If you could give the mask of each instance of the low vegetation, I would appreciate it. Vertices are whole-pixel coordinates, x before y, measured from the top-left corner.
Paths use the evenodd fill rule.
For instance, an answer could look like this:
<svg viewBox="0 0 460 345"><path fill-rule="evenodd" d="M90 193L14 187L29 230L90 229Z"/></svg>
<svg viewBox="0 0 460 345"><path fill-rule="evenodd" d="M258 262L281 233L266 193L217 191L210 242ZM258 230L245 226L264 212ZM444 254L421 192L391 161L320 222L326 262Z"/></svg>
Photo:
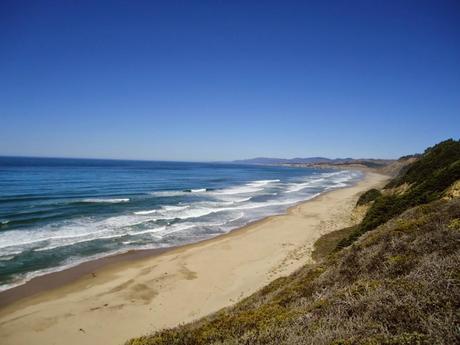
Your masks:
<svg viewBox="0 0 460 345"><path fill-rule="evenodd" d="M452 184L459 177L451 174L455 171L458 171L458 165L460 158L460 141L451 139L449 139L425 150L424 154L418 157L420 158L406 168L408 169L388 183L387 187L396 187L405 183L412 184L421 184L427 180L432 180L427 183L431 188L444 190L446 184L448 185ZM440 180L440 175L453 178L446 181ZM456 165L456 170L452 165Z"/></svg>
<svg viewBox="0 0 460 345"><path fill-rule="evenodd" d="M459 152L454 149L460 142L448 141L427 151L417 161L424 174L419 176L412 166L390 183L386 189L395 188L406 183L411 186L403 192L375 194L369 198L373 203L362 223L355 227L344 229L325 236L316 243L313 255L318 263L305 266L290 276L280 278L234 306L192 323L161 331L128 341L128 345L178 345L295 344L341 345L364 344L460 344L460 266L460 198L441 198L443 191L459 178L458 173L459 157L454 160L450 156ZM426 158L434 153L444 164L439 164L434 157ZM407 195L417 198L412 201Z"/></svg>
<svg viewBox="0 0 460 345"><path fill-rule="evenodd" d="M322 260L335 250L340 241L349 236L355 231L356 227L352 226L353 227L349 227L331 232L326 234L322 236L315 242L312 254L312 258L317 262Z"/></svg>
<svg viewBox="0 0 460 345"><path fill-rule="evenodd" d="M415 162L407 166L401 174L389 182L385 189L396 189L404 184L410 187L402 193L384 193L376 198L361 223L350 236L339 243L340 248L347 247L363 234L373 229L410 208L418 205L425 204L440 198L447 188L460 178L460 141L455 141L450 139L440 143L433 147L426 150L424 154Z"/></svg>
<svg viewBox="0 0 460 345"><path fill-rule="evenodd" d="M376 189L371 189L361 195L357 202L357 204L358 206L365 205L375 200L382 195L380 191Z"/></svg>

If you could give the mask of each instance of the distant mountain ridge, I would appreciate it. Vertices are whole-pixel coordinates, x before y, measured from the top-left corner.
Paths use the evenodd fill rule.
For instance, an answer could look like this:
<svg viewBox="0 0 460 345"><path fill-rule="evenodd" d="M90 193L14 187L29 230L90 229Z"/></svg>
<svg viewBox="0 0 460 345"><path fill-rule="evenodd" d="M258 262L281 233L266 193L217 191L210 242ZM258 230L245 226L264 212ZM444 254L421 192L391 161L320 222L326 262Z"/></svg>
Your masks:
<svg viewBox="0 0 460 345"><path fill-rule="evenodd" d="M260 157L255 158L238 160L233 161L233 163L244 164L307 164L330 163L342 163L354 161L354 159L350 158L339 158L333 159L322 157L316 157L298 158L300 157L289 159L278 158Z"/></svg>
<svg viewBox="0 0 460 345"><path fill-rule="evenodd" d="M402 167L418 157L418 155L408 155L397 160L391 159L365 159L343 158L337 158L333 159L329 158L321 157L294 158L290 159L275 158L259 157L250 159L238 160L232 162L232 163L253 165L273 165L295 167L320 168L359 169L380 169L382 173L394 176Z"/></svg>

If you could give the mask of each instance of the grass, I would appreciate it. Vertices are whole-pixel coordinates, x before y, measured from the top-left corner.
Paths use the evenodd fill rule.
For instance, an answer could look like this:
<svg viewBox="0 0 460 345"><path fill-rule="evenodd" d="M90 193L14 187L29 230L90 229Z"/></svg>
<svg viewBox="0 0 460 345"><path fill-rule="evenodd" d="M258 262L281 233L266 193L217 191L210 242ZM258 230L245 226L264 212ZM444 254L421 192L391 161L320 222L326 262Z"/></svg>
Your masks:
<svg viewBox="0 0 460 345"><path fill-rule="evenodd" d="M328 255L332 253L336 248L339 242L344 239L351 235L355 229L354 225L353 227L349 227L331 232L322 236L315 242L312 254L312 258L317 262L322 260L328 257Z"/></svg>

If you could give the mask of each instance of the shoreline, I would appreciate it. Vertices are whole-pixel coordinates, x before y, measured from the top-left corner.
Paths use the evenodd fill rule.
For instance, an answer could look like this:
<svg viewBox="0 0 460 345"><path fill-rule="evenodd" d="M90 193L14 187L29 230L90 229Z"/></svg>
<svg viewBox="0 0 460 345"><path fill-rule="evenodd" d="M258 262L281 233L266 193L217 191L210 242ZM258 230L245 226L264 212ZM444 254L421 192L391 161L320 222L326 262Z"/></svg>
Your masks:
<svg viewBox="0 0 460 345"><path fill-rule="evenodd" d="M340 189L350 188L357 184L362 180L358 180L355 184L348 186L324 192L309 199L298 202L290 206L282 213L278 214L268 215L260 219L254 220L242 226L233 229L225 233L195 242L188 243L180 245L162 248L142 249L132 249L126 252L112 254L98 258L82 262L70 267L40 275L32 278L19 285L13 287L0 292L0 311L8 305L43 292L61 287L74 282L87 276L93 277L99 270L107 268L113 265L122 264L144 259L150 258L175 250L185 249L191 247L229 235L234 232L243 231L248 227L261 223L270 218L289 214L290 210L302 204L306 203L322 196ZM365 173L363 173L363 179L365 178Z"/></svg>
<svg viewBox="0 0 460 345"><path fill-rule="evenodd" d="M70 268L31 279L26 283L0 293L0 335L6 344L47 343L65 340L69 344L88 343L121 343L133 336L139 336L149 331L194 320L229 305L259 289L278 277L289 274L310 261L314 242L323 235L350 223L350 212L359 193L382 183L389 177L364 171L364 177L354 185L326 192L314 198L289 207L285 214L269 216L212 238L182 246L160 249L136 250L86 262Z"/></svg>
<svg viewBox="0 0 460 345"><path fill-rule="evenodd" d="M0 310L5 307L20 300L48 290L57 288L73 282L87 275L92 275L99 270L110 265L118 264L155 256L178 247L170 247L166 248L146 249L132 250L122 253L114 254L91 260L79 263L77 265L60 270L43 274L32 278L24 283L2 291L0 291Z"/></svg>
<svg viewBox="0 0 460 345"><path fill-rule="evenodd" d="M20 301L25 298L32 297L37 294L61 287L74 282L87 276L94 277L99 270L106 269L113 265L118 265L155 257L171 251L185 249L203 244L209 241L213 241L219 238L231 235L233 232L244 231L246 227L262 223L269 218L288 214L290 210L301 204L308 202L328 193L336 191L332 190L316 196L310 199L299 202L291 206L283 213L279 214L269 215L257 220L252 221L240 227L235 228L225 233L195 242L188 243L181 245L163 248L143 249L132 249L126 252L112 254L91 260L79 263L74 266L66 268L34 277L24 283L2 291L0 291L0 311L10 304Z"/></svg>
<svg viewBox="0 0 460 345"><path fill-rule="evenodd" d="M100 270L115 265L154 257L170 251L182 249L215 240L217 238L224 237L238 231L244 231L245 228L265 221L272 217L282 216L290 213L291 209L325 195L341 189L351 188L358 184L366 178L367 171L362 171L363 175L362 179L349 186L323 192L309 199L298 202L288 207L283 213L268 215L260 219L254 220L242 226L233 229L225 233L195 242L163 248L141 249L131 249L126 252L111 254L98 258L82 262L70 267L40 275L32 278L19 285L0 291L0 311L5 307L11 304L43 292L61 287L74 282L87 276L93 277Z"/></svg>

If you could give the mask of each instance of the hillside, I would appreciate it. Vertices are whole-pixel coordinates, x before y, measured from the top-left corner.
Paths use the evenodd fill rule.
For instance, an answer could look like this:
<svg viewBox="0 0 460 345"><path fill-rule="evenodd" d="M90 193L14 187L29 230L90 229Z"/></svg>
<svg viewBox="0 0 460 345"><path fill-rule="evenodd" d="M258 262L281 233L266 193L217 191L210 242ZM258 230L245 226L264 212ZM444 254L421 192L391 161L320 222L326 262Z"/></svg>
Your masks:
<svg viewBox="0 0 460 345"><path fill-rule="evenodd" d="M238 160L236 160L231 163L244 164L251 164L270 165L274 165L294 163L313 163L328 162L333 160L331 159L320 157L296 158L288 159L280 158L259 157L255 158Z"/></svg>
<svg viewBox="0 0 460 345"><path fill-rule="evenodd" d="M426 150L424 154L409 165L381 191L373 190L363 194L357 204L367 207L367 213L359 225L324 236L317 243L313 256L318 263L305 266L290 276L278 279L256 293L233 306L196 322L131 340L128 345L179 344L354 344L452 344L460 342L459 322L460 292L460 202L459 194L460 164L460 141L448 140Z"/></svg>
<svg viewBox="0 0 460 345"><path fill-rule="evenodd" d="M232 163L243 164L275 165L281 165L299 167L307 167L328 168L331 166L336 166L340 167L346 165L355 165L370 168L381 168L393 162L393 160L375 159L364 159L342 158L337 158L333 159L322 157L294 158L290 159L274 158L259 157L257 158L233 161Z"/></svg>
<svg viewBox="0 0 460 345"><path fill-rule="evenodd" d="M340 246L344 247L349 245L364 233L373 229L387 221L393 217L400 214L411 207L430 202L439 199L447 188L460 179L460 141L448 140L437 145L432 148L428 148L422 156L411 164L404 167L398 176L391 180L384 189L382 194L375 198L372 205L369 209L362 222L349 237L341 242Z"/></svg>

